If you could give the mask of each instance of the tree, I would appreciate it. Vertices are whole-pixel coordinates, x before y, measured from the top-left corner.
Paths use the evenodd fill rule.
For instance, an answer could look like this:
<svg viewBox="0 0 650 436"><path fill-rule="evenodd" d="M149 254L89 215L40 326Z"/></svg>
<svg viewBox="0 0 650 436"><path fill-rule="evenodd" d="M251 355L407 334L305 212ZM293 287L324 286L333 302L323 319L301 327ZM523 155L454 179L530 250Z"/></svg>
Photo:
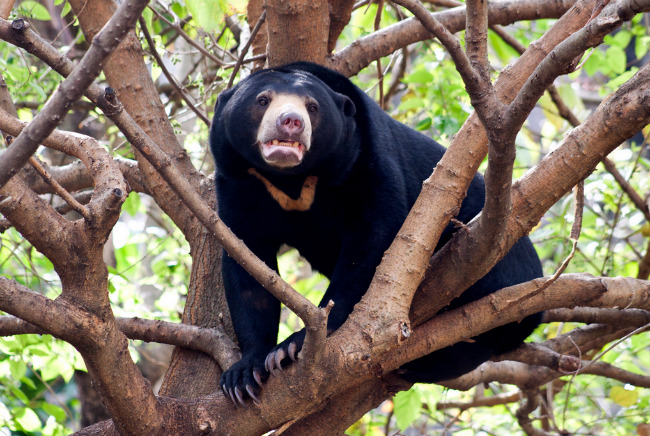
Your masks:
<svg viewBox="0 0 650 436"><path fill-rule="evenodd" d="M639 236L642 219L650 222L648 205L636 190L648 190L647 179L625 178L605 156L650 124L650 66L627 70L622 48L634 46L639 60L647 53L648 39L641 22L650 5L648 0L503 1L431 2L428 9L415 0L379 1L370 17L351 1L249 1L244 28L235 15L222 16L222 2L148 3L142 0L127 0L119 6L111 0L70 0L58 6L25 1L13 9L15 20L0 20L0 37L5 41L7 86L3 82L0 127L11 144L0 155L0 213L4 215L0 286L0 332L4 337L32 333L52 335L78 351L111 419L82 429L75 434L176 435L217 434L259 435L277 428L277 434L338 435L393 394L411 387L393 373L403 363L544 309L546 322L580 323L551 340L543 337L443 385L464 391L493 381L517 386L517 390L460 404L439 404L440 408L508 404L524 398L514 416L527 434L537 435L564 431L552 415L554 397L567 382L565 375L595 374L631 386L650 387L650 377L602 360L598 351L625 338L643 338L650 312L650 246ZM437 89L458 92L461 77L468 96L452 96L449 112L428 107L429 113L447 115L420 119L419 129L431 129L448 139L449 149L429 179L397 238L387 252L366 295L337 335L326 338L326 311L318 309L260 261L217 218L211 172L196 169L205 154L205 136L216 94L250 69L298 60L321 63L360 81L378 81L378 100L388 109L402 92L402 118L431 96L434 79L445 83ZM237 406L217 389L220 372L238 359L219 275L221 246L244 265L265 287L295 312L312 334L298 362L267 380L259 405ZM135 318L115 318L115 292L130 285L104 259L106 244L124 210L138 207L130 193L147 194L163 212L186 240L192 260L182 324ZM559 225L548 211L576 186L571 256L551 244L538 244L551 276L509 288L457 310L435 314L490 269L516 240L542 222L542 230ZM574 126L552 152L516 153L517 135L536 104L558 113ZM562 76L578 82L581 69L616 77L608 96L580 123L552 84ZM434 255L433 251L442 230L452 219L470 181L486 156L487 201L484 212ZM127 338L177 345L157 397L129 353ZM577 245L586 203L589 237L598 239L598 224L613 222L599 276L563 273L574 254L576 272L591 271L589 249ZM609 216L608 198L584 197L583 182L602 160L619 185L613 185L615 217ZM18 384L29 384L25 366L15 363L35 343L16 341L5 344L3 358L11 368L15 395L22 399ZM56 275L52 291L31 273L21 275L15 267L27 245L40 252L26 255ZM104 126L97 138L56 128L76 113L99 121ZM189 75L158 54L175 46L191 50ZM418 67L418 61L440 64L452 61L459 75L438 76ZM637 146L631 169L646 176L650 167ZM507 43L522 53L496 75L490 69L514 53ZM637 232L623 237L614 233L621 217ZM512 184L517 162L535 166ZM506 30L499 26L541 19L557 19ZM34 157L40 145L60 153L55 157ZM453 138L448 138L455 119L468 117ZM175 133L188 130L203 140L198 154L195 139ZM148 64L160 70L167 80L153 80ZM626 248L619 261L613 249L619 239ZM476 112L462 115L462 101L470 101ZM37 99L37 111L31 112L26 97ZM14 417L34 417L22 406ZM165 268L169 280L177 282L173 268ZM567 239L562 228L546 232ZM609 272L637 275L610 279ZM179 125L189 112L194 124ZM629 391L618 388L620 404ZM30 22L17 17L27 14L38 20ZM60 165L61 154L74 159ZM542 96L547 89L555 106ZM430 40L446 48L445 56Z"/></svg>

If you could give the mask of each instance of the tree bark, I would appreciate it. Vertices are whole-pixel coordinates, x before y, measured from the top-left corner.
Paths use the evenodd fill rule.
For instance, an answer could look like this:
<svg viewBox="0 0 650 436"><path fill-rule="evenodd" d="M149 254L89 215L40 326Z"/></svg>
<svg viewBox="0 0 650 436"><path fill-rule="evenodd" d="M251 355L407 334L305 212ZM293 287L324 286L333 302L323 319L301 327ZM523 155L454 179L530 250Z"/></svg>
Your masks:
<svg viewBox="0 0 650 436"><path fill-rule="evenodd" d="M267 15L268 46L267 63L270 68L298 61L308 61L324 65L328 53L327 48L327 43L329 35L329 14L327 0L265 0Z"/></svg>

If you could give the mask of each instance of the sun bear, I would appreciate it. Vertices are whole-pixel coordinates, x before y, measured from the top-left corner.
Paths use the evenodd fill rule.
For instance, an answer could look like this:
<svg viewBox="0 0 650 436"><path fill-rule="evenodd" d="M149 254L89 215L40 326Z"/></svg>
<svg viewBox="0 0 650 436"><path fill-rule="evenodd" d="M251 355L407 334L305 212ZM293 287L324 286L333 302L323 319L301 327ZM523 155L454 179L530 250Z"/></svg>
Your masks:
<svg viewBox="0 0 650 436"><path fill-rule="evenodd" d="M330 299L335 303L328 319L328 331L333 331L342 325L366 291L385 250L389 247L420 191L423 182L431 173L446 150L440 144L390 117L360 89L343 76L322 66L304 62L255 72L218 96L210 136L210 146L215 158L218 211L222 220L268 266L277 270L276 254L284 243L294 248L331 281L320 303L324 307ZM304 341L304 329L276 346L281 304L228 255L224 254L222 269L227 300L243 358L223 374L219 384L232 400L242 402L247 393L255 402L263 382L278 361L285 365L296 359ZM512 349L522 342L540 322L539 314L480 335L469 342L460 343L433 353L399 368L399 375L412 382L435 382L459 376L473 369L494 355ZM542 276L540 261L529 239L524 236L488 274L463 293L450 307L456 307L487 295L501 288ZM456 218L466 224L483 209L485 194L483 176L476 174ZM451 223L443 233L438 248L448 241L455 229Z"/></svg>

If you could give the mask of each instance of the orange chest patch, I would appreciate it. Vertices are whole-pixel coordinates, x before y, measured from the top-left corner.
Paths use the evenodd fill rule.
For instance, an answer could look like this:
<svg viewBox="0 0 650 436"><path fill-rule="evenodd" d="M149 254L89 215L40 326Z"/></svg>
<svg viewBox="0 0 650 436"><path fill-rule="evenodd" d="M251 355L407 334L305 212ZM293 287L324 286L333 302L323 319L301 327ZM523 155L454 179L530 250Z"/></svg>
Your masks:
<svg viewBox="0 0 650 436"><path fill-rule="evenodd" d="M262 182L270 195L279 204L281 208L287 211L306 211L310 209L314 201L317 181L319 177L315 176L309 176L304 182L298 199L294 199L290 197L285 193L275 186L267 179L253 168L249 168L248 173L254 176Z"/></svg>

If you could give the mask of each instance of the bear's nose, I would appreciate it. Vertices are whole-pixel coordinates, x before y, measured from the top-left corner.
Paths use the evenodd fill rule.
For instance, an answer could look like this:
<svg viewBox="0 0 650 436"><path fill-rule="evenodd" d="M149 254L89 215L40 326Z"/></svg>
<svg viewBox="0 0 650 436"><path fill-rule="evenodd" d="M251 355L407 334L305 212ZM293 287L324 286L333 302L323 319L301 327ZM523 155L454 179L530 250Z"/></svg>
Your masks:
<svg viewBox="0 0 650 436"><path fill-rule="evenodd" d="M279 116L276 121L276 125L279 132L291 136L298 135L304 131L304 121L301 115L295 112L288 112Z"/></svg>

